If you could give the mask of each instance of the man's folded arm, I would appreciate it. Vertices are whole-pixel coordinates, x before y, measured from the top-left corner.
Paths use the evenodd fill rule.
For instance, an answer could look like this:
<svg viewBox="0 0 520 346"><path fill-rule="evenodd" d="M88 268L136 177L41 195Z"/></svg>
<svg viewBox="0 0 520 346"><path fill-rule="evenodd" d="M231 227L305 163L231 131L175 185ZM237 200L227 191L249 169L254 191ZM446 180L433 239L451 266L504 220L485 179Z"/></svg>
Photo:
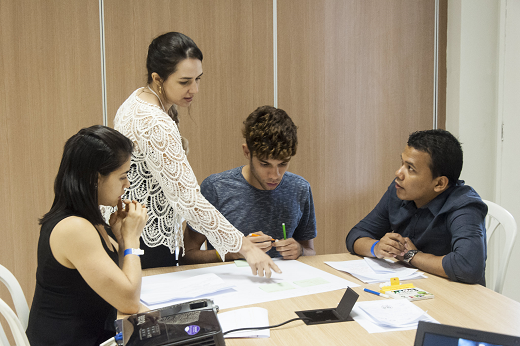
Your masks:
<svg viewBox="0 0 520 346"><path fill-rule="evenodd" d="M484 222L485 212L475 207L466 207L453 213L448 220L449 227L452 233L452 251L443 258L442 265L447 275L451 280L468 283L476 283L485 284L484 276L487 246Z"/></svg>
<svg viewBox="0 0 520 346"><path fill-rule="evenodd" d="M370 249L373 242L369 242L363 241L358 244L360 245L353 246L359 238L371 238L377 241L387 233L391 231L391 226L389 218L388 207L389 191L387 190L377 205L369 214L350 230L346 238L346 245L349 252L355 254L366 256L371 256ZM368 252L366 251L368 245Z"/></svg>

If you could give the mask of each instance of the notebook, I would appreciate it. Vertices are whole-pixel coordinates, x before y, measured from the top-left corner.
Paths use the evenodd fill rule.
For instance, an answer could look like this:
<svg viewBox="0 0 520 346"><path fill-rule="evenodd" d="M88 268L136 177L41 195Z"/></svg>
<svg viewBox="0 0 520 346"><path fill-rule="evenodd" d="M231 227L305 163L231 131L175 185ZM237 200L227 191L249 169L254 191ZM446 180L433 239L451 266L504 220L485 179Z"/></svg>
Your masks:
<svg viewBox="0 0 520 346"><path fill-rule="evenodd" d="M418 325L414 346L456 346L460 345L475 346L520 346L520 337L477 330L427 322L420 321Z"/></svg>
<svg viewBox="0 0 520 346"><path fill-rule="evenodd" d="M435 298L433 294L417 287L413 287L411 288L406 288L394 290L387 291L383 292L394 299L407 299L411 301Z"/></svg>

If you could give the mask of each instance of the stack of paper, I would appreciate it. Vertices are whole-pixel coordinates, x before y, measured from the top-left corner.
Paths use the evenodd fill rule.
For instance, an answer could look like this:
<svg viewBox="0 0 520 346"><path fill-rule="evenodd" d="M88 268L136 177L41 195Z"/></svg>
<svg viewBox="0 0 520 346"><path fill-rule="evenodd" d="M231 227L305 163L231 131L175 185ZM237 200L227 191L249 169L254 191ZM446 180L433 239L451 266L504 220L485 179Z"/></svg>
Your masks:
<svg viewBox="0 0 520 346"><path fill-rule="evenodd" d="M230 330L242 328L265 327L269 326L268 313L266 309L258 307L253 307L251 308L246 308L234 310L227 312L218 314L218 318L223 332L226 332ZM255 330L253 329L234 332L224 335L225 338L270 338L270 331L267 327L266 329L259 329Z"/></svg>
<svg viewBox="0 0 520 346"><path fill-rule="evenodd" d="M376 259L366 257L365 259L359 260L335 262L324 262L328 265L338 270L347 272L366 283L375 283L388 281L394 277L398 277L400 281L422 278L426 278L423 272L420 272L416 269L407 267L401 263L386 259Z"/></svg>
<svg viewBox="0 0 520 346"><path fill-rule="evenodd" d="M274 273L271 278L261 277L252 274L249 267L238 267L234 264L221 265L143 277L142 282L141 299L151 310L199 298L212 299L216 305L223 309L255 304L275 300L291 298L359 286L359 285L334 275L294 260L273 259L278 266L282 270L282 274ZM213 274L211 277L203 274Z"/></svg>
<svg viewBox="0 0 520 346"><path fill-rule="evenodd" d="M354 319L370 333L391 331L398 330L403 330L416 329L419 321L437 322L424 311L409 301L404 300L382 300L357 302L351 314Z"/></svg>
<svg viewBox="0 0 520 346"><path fill-rule="evenodd" d="M141 300L147 305L151 305L169 302L180 299L191 299L203 296L208 294L232 289L234 285L227 283L215 274L211 273L207 273L182 280L175 281L175 283L171 285L162 285L159 280L156 285L153 283L154 277L147 277L147 285L142 285Z"/></svg>

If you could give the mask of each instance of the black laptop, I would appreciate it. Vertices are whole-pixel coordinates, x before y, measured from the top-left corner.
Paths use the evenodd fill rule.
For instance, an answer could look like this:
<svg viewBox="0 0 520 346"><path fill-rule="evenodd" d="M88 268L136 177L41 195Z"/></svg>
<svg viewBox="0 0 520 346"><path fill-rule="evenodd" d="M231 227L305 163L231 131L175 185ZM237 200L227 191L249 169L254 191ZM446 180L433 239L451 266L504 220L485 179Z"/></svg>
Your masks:
<svg viewBox="0 0 520 346"><path fill-rule="evenodd" d="M487 332L471 329L421 321L418 325L414 346L500 346L520 346L520 337L502 334Z"/></svg>

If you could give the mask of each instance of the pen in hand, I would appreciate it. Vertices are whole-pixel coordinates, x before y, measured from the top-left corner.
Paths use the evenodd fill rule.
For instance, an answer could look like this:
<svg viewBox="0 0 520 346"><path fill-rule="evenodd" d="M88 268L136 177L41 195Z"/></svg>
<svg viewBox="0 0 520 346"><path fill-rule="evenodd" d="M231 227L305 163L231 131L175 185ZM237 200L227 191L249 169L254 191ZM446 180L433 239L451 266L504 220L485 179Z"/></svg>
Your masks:
<svg viewBox="0 0 520 346"><path fill-rule="evenodd" d="M255 233L251 233L247 236L256 237L260 237L261 235ZM269 240L272 242L276 241L272 238Z"/></svg>

